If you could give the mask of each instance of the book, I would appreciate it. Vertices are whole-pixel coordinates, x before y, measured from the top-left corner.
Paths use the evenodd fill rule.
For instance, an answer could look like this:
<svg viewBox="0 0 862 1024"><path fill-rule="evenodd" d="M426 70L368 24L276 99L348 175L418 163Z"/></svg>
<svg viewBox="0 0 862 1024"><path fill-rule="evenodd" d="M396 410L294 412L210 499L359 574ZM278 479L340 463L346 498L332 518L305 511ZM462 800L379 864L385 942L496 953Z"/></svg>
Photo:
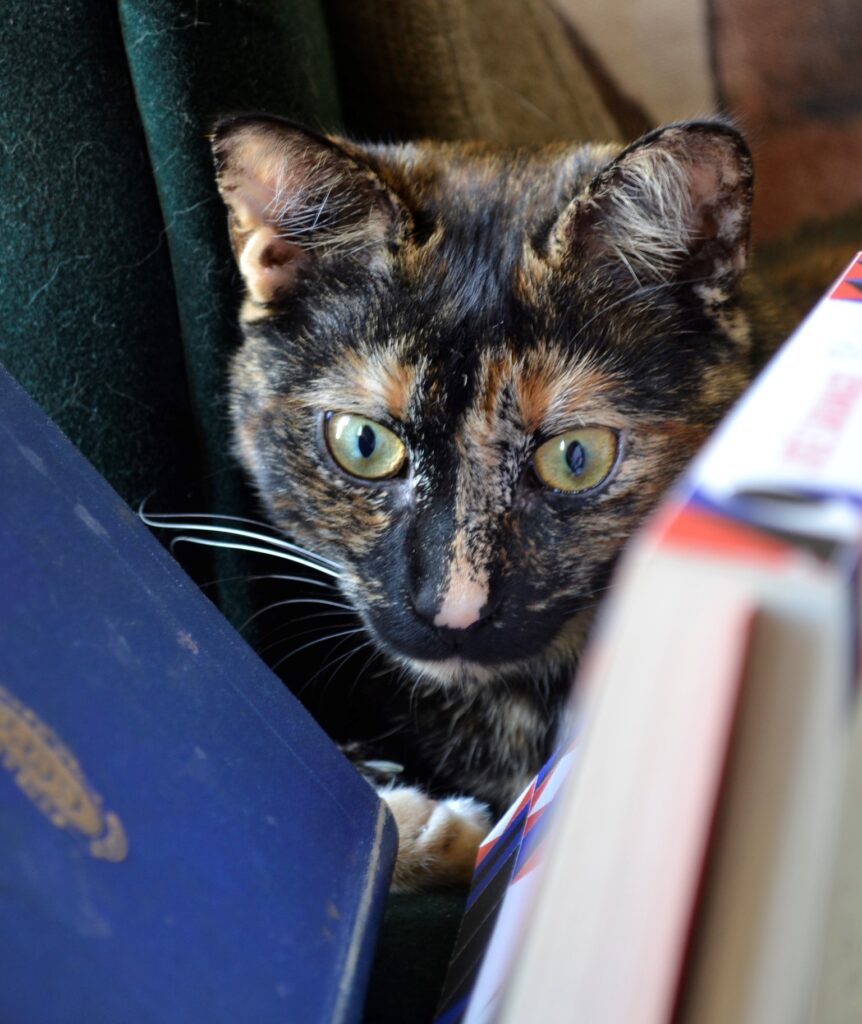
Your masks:
<svg viewBox="0 0 862 1024"><path fill-rule="evenodd" d="M490 1001L474 992L464 1000L464 1021L483 1004L484 1019L516 1024L528 1020L594 1024L678 1022L776 1024L809 1019L814 1006L847 1009L849 985L823 984L824 949L841 901L835 882L844 833L856 834L844 807L848 757L858 717L860 560L862 549L862 259L861 253L749 390L625 554L577 681L579 730L572 768L558 796L534 884L537 892L507 934L508 959ZM501 912L496 931L508 929Z"/></svg>
<svg viewBox="0 0 862 1024"><path fill-rule="evenodd" d="M262 663L116 494L9 377L0 370L0 804L0 1020L12 1022L220 1022L255 1021L350 1022L358 1019L397 842L394 825L382 803L280 681Z"/></svg>
<svg viewBox="0 0 862 1024"><path fill-rule="evenodd" d="M822 953L822 965L811 1019L819 1024L844 1024L862 1019L862 889L862 876L858 867L862 861L862 714L856 712L850 747L847 785L842 806L838 846Z"/></svg>
<svg viewBox="0 0 862 1024"><path fill-rule="evenodd" d="M502 986L513 964L519 934L533 901L546 833L552 818L552 808L575 755L573 747L552 756L482 843L479 849L470 890L438 1004L435 1024L484 1024L493 1020Z"/></svg>

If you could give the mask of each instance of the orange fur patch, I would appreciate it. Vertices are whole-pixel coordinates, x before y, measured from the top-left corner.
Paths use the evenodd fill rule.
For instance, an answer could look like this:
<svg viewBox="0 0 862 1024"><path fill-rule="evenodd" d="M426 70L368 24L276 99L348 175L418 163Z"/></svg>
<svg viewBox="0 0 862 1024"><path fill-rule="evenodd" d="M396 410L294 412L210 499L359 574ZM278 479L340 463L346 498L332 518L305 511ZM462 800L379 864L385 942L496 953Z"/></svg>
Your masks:
<svg viewBox="0 0 862 1024"><path fill-rule="evenodd" d="M348 350L314 387L308 394L318 409L358 413L374 419L391 418L401 422L407 419L409 405L416 383L416 368L403 364L394 347L389 349L376 349L368 351Z"/></svg>

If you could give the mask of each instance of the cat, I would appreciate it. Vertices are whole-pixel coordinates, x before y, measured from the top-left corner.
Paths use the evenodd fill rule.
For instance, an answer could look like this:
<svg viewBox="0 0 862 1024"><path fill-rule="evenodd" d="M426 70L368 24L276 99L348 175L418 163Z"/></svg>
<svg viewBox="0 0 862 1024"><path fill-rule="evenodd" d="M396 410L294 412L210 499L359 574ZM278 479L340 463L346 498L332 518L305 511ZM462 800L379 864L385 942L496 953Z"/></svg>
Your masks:
<svg viewBox="0 0 862 1024"><path fill-rule="evenodd" d="M211 135L217 182L227 209L231 243L246 288L240 319L244 339L229 368L230 405L236 450L273 524L339 566L340 587L374 641L414 682L413 756L426 785L382 787L400 830L396 890L467 881L491 812L505 809L549 754L564 718L570 684L598 602L623 545L748 382L771 348L770 331L745 276L754 172L748 147L737 129L720 119L675 123L626 145L560 143L532 148L456 142L369 144L323 135L270 115L243 115L221 119ZM371 776L376 763L360 745L350 752Z"/></svg>

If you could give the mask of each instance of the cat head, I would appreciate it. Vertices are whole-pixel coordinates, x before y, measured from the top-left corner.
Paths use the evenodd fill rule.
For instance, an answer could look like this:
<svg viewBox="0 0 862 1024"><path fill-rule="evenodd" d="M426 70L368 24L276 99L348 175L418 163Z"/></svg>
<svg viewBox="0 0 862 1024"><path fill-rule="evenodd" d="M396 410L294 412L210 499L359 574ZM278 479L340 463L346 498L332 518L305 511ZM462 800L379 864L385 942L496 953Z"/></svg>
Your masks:
<svg viewBox="0 0 862 1024"><path fill-rule="evenodd" d="M218 183L229 212L231 242L247 289L242 315L244 342L231 364L231 406L237 449L274 523L343 566L343 589L380 645L422 679L464 686L503 677L530 682L557 676L577 658L592 611L623 544L749 379L751 342L737 293L747 254L752 178L751 156L737 131L717 120L662 127L627 147L560 144L528 149L473 143L360 144L311 132L276 118L245 116L222 121L212 134Z"/></svg>

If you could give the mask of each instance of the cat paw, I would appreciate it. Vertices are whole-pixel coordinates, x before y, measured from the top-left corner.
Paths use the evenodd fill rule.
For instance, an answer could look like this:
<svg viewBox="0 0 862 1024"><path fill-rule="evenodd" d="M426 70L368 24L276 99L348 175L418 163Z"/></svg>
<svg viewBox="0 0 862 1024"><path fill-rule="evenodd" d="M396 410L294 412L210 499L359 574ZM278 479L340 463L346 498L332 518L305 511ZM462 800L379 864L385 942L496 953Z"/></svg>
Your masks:
<svg viewBox="0 0 862 1024"><path fill-rule="evenodd" d="M454 797L436 801L412 786L380 790L379 794L389 807L396 821L399 839L397 858L391 886L392 892L406 892L468 883L471 877L479 844L491 828L490 813L485 805L469 797Z"/></svg>

